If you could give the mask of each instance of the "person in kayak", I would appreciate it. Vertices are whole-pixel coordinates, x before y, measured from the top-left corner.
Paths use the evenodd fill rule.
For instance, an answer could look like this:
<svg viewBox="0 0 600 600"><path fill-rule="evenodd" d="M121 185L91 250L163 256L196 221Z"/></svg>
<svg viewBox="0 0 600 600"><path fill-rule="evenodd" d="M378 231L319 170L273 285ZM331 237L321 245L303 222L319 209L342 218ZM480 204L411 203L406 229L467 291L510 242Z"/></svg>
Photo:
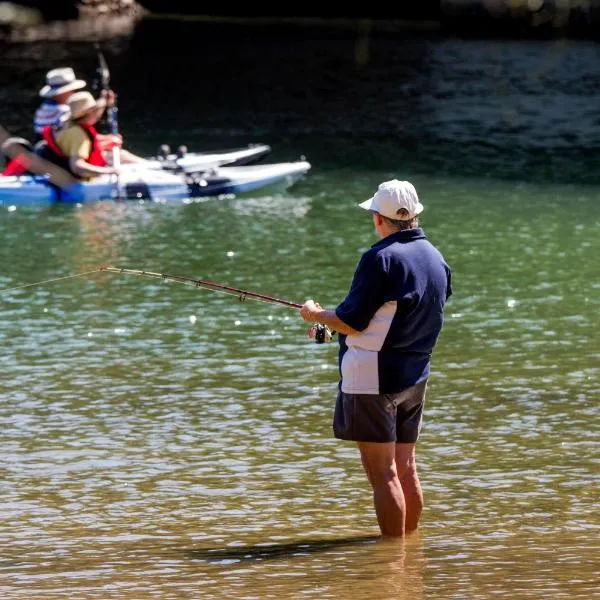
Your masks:
<svg viewBox="0 0 600 600"><path fill-rule="evenodd" d="M41 130L45 144L39 153L43 157L66 169L76 177L85 180L104 174L118 174L118 169L111 164L111 150L115 145L121 148L120 155L121 163L141 162L143 159L127 151L122 148L122 139L120 135L100 134L95 130L95 125L102 116L107 103L104 97L95 99L89 91L80 91L73 94L67 102L72 116L66 126L57 132L50 125Z"/></svg>
<svg viewBox="0 0 600 600"><path fill-rule="evenodd" d="M40 175L48 179L49 184L61 191L69 192L75 188L77 182L70 173L52 163L43 159L33 152L31 143L23 138L13 136L0 125L0 154L4 155L8 163L0 175L5 176Z"/></svg>
<svg viewBox="0 0 600 600"><path fill-rule="evenodd" d="M50 126L59 129L63 127L70 118L70 110L67 103L72 94L86 87L86 81L76 78L73 68L55 68L46 74L46 84L40 89L39 96L44 100L36 111L34 117L33 128L38 140L42 139L42 132L45 127Z"/></svg>

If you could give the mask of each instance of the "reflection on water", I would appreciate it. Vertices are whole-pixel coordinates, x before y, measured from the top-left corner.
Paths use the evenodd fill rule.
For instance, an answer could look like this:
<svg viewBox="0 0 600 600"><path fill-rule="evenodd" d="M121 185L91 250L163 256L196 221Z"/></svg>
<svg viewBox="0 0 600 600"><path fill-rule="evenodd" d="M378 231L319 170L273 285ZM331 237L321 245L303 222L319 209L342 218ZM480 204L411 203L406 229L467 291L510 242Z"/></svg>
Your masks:
<svg viewBox="0 0 600 600"><path fill-rule="evenodd" d="M0 290L95 269L104 264L186 275L299 302L310 296L331 307L347 289L358 255L375 240L370 223L355 206L389 175L413 179L425 204L422 225L455 270L455 290L433 366L418 460L427 501L421 531L403 541L380 540L370 494L355 446L332 439L331 420L337 372L335 344L314 345L294 310L163 281L104 273L0 293L0 487L0 593L3 598L234 598L587 599L599 596L597 448L600 429L598 406L598 283L600 206L590 163L570 160L579 152L563 133L568 128L588 150L595 144L592 46L570 46L558 60L543 43L515 44L495 55L482 41L465 61L458 42L380 40L374 44L368 70L348 78L344 40L319 40L324 62L306 89L304 54L316 40L285 44L272 40L287 61L281 79L253 61L264 47L240 55L249 111L241 117L232 74L208 97L184 98L181 112L149 128L143 105L155 112L167 89L127 91L140 121L124 119L135 139L154 148L169 128L174 137L189 133L185 123L195 117L200 138L230 142L241 130L280 136L285 150L313 151L315 168L306 180L283 195L166 205L128 203L0 211ZM221 40L204 73L215 75L218 66L236 70L234 43ZM50 58L39 57L13 89L24 97ZM502 125L505 113L494 111L507 99L522 110L513 130ZM557 87L572 98L575 115L553 111ZM532 80L518 78L519 65L546 65ZM481 73L497 73L508 94L504 98ZM140 61L121 48L123 69ZM54 60L78 56L75 50L64 47ZM256 96L260 79L273 96ZM487 168L508 178L479 177ZM382 108L383 96L398 102ZM450 138L462 141L449 153Z"/></svg>

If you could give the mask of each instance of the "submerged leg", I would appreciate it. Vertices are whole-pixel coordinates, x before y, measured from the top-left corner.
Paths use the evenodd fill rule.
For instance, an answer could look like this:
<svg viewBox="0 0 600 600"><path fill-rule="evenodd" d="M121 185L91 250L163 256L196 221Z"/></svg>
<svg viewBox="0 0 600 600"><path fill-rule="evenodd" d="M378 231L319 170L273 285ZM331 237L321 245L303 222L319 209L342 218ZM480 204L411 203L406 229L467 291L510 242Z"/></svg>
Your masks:
<svg viewBox="0 0 600 600"><path fill-rule="evenodd" d="M415 444L411 443L397 443L395 450L395 459L397 472L402 488L404 496L406 510L405 519L405 532L409 533L417 529L423 508L424 504L423 494L419 478L417 473L416 460Z"/></svg>
<svg viewBox="0 0 600 600"><path fill-rule="evenodd" d="M373 490L373 499L378 522L382 535L400 537L405 534L405 521L406 507L402 487L397 472L395 461L395 443L357 442L361 457L362 463Z"/></svg>

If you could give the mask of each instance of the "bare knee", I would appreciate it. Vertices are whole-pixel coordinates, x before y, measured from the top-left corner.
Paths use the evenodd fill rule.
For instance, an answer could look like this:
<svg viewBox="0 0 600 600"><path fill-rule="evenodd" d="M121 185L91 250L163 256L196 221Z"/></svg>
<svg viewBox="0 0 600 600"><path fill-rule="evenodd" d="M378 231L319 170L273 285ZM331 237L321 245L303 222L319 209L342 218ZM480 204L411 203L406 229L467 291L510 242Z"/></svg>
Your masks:
<svg viewBox="0 0 600 600"><path fill-rule="evenodd" d="M416 465L415 444L396 444L395 461L398 477L401 479L408 477L412 475L416 475Z"/></svg>
<svg viewBox="0 0 600 600"><path fill-rule="evenodd" d="M392 481L397 479L397 471L394 452L394 444L370 443L359 442L358 445L360 452L363 467L372 486L377 486L384 485Z"/></svg>

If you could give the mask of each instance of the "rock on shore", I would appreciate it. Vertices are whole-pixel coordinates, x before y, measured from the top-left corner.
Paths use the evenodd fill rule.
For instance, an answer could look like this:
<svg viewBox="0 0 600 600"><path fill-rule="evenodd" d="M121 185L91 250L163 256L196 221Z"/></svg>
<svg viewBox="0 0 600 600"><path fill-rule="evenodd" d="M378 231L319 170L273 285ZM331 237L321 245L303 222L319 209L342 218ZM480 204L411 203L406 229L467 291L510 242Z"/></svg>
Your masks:
<svg viewBox="0 0 600 600"><path fill-rule="evenodd" d="M134 0L54 0L50 3L46 0L16 0L18 1L0 3L0 39L16 42L25 42L60 39L76 40L94 38L98 39L123 36L130 34L136 21L144 14L144 8Z"/></svg>

